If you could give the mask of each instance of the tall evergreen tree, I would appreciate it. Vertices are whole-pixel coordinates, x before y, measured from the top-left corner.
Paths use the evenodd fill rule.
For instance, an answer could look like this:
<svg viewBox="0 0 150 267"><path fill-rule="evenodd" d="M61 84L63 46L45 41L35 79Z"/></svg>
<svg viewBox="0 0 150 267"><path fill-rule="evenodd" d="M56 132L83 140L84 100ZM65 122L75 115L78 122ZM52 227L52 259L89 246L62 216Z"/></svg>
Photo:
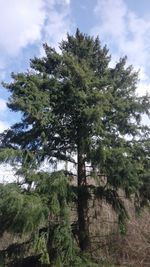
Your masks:
<svg viewBox="0 0 150 267"><path fill-rule="evenodd" d="M93 192L99 194L107 200L119 214L119 221L124 220L126 213L123 204L119 198L118 189L123 189L128 197L133 193L149 200L148 194L143 194L145 180L149 181L148 173L149 169L149 128L142 124L142 114L150 115L149 111L150 103L148 96L139 97L136 93L138 78L138 73L133 70L132 66L126 66L126 57L121 59L114 67L110 67L110 56L106 46L102 47L98 37L94 38L86 35L77 30L75 36L68 35L66 40L60 44L60 53L46 44L44 45L45 53L44 58L35 58L31 60L30 70L25 73L12 74L12 82L4 85L11 94L7 105L12 111L21 112L21 120L1 135L1 161L7 160L15 163L19 161L21 166L17 173L23 177L23 181L28 187L28 192L35 193L38 187L37 169L45 159L50 162L62 160L74 163L76 167L77 190L78 235L80 250L87 250L89 246L88 217L87 211L88 197L91 191L89 176L105 180L104 185L95 187ZM90 174L87 170L88 165L91 169ZM70 173L66 171L65 174L69 177Z"/></svg>

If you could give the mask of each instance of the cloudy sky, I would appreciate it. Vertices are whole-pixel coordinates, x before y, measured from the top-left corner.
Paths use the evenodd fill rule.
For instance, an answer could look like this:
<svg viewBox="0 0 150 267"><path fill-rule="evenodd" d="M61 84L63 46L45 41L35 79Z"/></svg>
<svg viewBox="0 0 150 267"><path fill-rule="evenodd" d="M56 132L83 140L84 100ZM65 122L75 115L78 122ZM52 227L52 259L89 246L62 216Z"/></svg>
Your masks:
<svg viewBox="0 0 150 267"><path fill-rule="evenodd" d="M42 55L42 43L47 42L49 45L57 47L59 42L66 37L66 32L74 33L77 27L82 31L88 34L95 36L99 35L102 45L107 44L112 56L112 61L115 62L122 56L127 55L129 63L133 64L136 69L140 69L140 77L141 81L138 88L138 93L142 94L146 91L150 91L150 4L149 0L62 0L0 0L0 81L10 81L10 76L11 72L21 72L26 70L29 66L29 59L33 57ZM0 86L0 132L7 128L17 120L17 114L14 114L7 109L6 103L9 96L5 89Z"/></svg>

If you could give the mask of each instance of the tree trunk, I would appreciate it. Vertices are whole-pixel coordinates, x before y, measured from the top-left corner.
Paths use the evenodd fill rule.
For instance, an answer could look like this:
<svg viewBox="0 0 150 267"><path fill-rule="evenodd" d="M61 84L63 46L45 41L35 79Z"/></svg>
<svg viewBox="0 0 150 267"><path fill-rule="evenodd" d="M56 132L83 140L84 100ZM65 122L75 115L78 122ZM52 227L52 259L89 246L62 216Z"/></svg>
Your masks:
<svg viewBox="0 0 150 267"><path fill-rule="evenodd" d="M86 178L85 161L84 156L82 150L82 146L80 145L78 145L78 227L79 233L78 235L80 248L83 252L84 251L88 250L89 246L89 233L88 214L88 189L86 183Z"/></svg>

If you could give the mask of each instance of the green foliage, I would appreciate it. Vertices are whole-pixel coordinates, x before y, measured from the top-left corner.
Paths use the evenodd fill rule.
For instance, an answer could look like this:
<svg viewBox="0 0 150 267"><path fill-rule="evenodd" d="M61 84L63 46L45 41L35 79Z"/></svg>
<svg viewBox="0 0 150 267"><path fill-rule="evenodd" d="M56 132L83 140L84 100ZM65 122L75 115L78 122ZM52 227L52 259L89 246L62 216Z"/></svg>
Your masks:
<svg viewBox="0 0 150 267"><path fill-rule="evenodd" d="M1 185L0 188L1 197L0 204L0 219L1 235L5 231L22 234L28 234L32 236L31 242L34 244L35 253L40 256L41 263L48 264L51 262L54 266L70 266L69 262L72 262L75 257L75 246L72 234L69 218L69 205L70 193L68 189L68 181L62 172L58 172L51 175L47 173L37 173L36 183L31 191L26 190L26 188L13 184Z"/></svg>
<svg viewBox="0 0 150 267"><path fill-rule="evenodd" d="M21 112L21 120L6 131L0 135L0 162L9 162L18 166L17 173L22 179L21 184L0 185L0 192L3 197L0 201L0 229L1 235L5 230L20 233L34 233L37 253L41 254L41 261L56 266L88 266L88 262L80 256L72 234L71 223L69 219L71 202L76 201L78 208L78 235L80 246L84 243L81 237L87 230L86 223L84 216L89 194L88 176L96 177L101 185L102 178L105 178L105 183L92 191L108 202L118 214L121 229L124 233L124 222L128 215L118 193L120 188L129 198L133 193L137 196L135 205L140 206L149 202L149 172L150 168L149 159L149 128L141 123L143 114L150 115L150 100L148 95L140 97L136 94L138 78L138 73L133 70L132 66L127 66L127 57L121 58L114 67L110 67L110 55L106 46L102 47L100 41L84 34L77 30L75 36L68 35L66 40L60 44L61 53L45 44L45 57L32 59L30 71L24 73L12 74L12 82L8 84L3 83L4 87L11 93L7 106L14 112ZM46 159L50 164L60 161L72 162L76 165L78 186L76 191L69 183L69 175L65 176L63 172L57 172L52 174L38 171L40 166ZM87 172L87 165L91 167L91 173ZM82 187L88 194L84 195L81 191ZM74 159L77 154L77 161Z"/></svg>
<svg viewBox="0 0 150 267"><path fill-rule="evenodd" d="M36 191L45 198L47 195L47 204L49 208L48 228L47 243L47 248L49 251L50 262L55 266L69 266L69 262L71 262L74 256L74 252L75 246L72 234L71 226L69 218L70 212L69 205L69 201L71 197L68 185L68 180L62 172L52 173L51 177L45 177L45 182L44 179L40 180L37 184ZM43 260L43 258L40 259Z"/></svg>
<svg viewBox="0 0 150 267"><path fill-rule="evenodd" d="M40 254L40 262L43 264L48 264L48 265L50 264L50 260L47 247L47 242L48 238L47 233L43 233L40 235L36 235L34 241L34 248L37 254Z"/></svg>
<svg viewBox="0 0 150 267"><path fill-rule="evenodd" d="M15 184L10 184L6 185L0 185L0 196L1 194L0 203L0 232L2 235L4 231L13 232L22 234L26 233L30 233L36 230L42 225L45 223L45 219L48 213L48 210L46 206L42 203L41 198L37 195L38 194L25 192Z"/></svg>

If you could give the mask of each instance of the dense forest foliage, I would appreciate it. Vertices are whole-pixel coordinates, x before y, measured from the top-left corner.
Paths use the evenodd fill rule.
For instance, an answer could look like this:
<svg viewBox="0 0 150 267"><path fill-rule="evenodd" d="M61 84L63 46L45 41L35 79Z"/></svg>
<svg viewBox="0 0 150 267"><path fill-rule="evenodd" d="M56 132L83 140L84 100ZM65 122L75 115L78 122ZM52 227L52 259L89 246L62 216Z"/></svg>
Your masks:
<svg viewBox="0 0 150 267"><path fill-rule="evenodd" d="M143 115L150 116L150 99L148 95L138 97L136 90L138 83L138 73L134 71L133 66L127 66L127 57L122 58L112 67L110 54L106 46L102 47L99 38L94 38L82 33L77 29L75 36L67 34L67 40L61 42L59 52L44 43L45 56L41 58L36 57L30 61L30 69L24 73L12 74L12 82L2 84L10 93L8 104L9 110L21 113L21 120L0 135L0 161L9 163L17 167L16 173L20 178L16 183L0 184L0 233L9 232L23 236L28 236L27 240L16 248L14 247L1 253L1 259L4 263L10 257L11 267L19 258L24 258L25 250L32 248L32 253L35 257L36 261L47 266L69 267L82 266L98 266L90 258L90 245L88 215L88 202L92 195L103 199L110 204L117 214L120 231L124 232L126 220L129 215L119 194L120 189L128 199L134 195L135 206L137 210L150 202L150 161L149 154L150 150L149 127L143 124ZM74 173L65 167L60 171L46 172L39 167L46 161L50 166L60 161L74 163ZM77 214L76 222L71 221L71 207L76 206ZM96 181L91 183L91 179Z"/></svg>

